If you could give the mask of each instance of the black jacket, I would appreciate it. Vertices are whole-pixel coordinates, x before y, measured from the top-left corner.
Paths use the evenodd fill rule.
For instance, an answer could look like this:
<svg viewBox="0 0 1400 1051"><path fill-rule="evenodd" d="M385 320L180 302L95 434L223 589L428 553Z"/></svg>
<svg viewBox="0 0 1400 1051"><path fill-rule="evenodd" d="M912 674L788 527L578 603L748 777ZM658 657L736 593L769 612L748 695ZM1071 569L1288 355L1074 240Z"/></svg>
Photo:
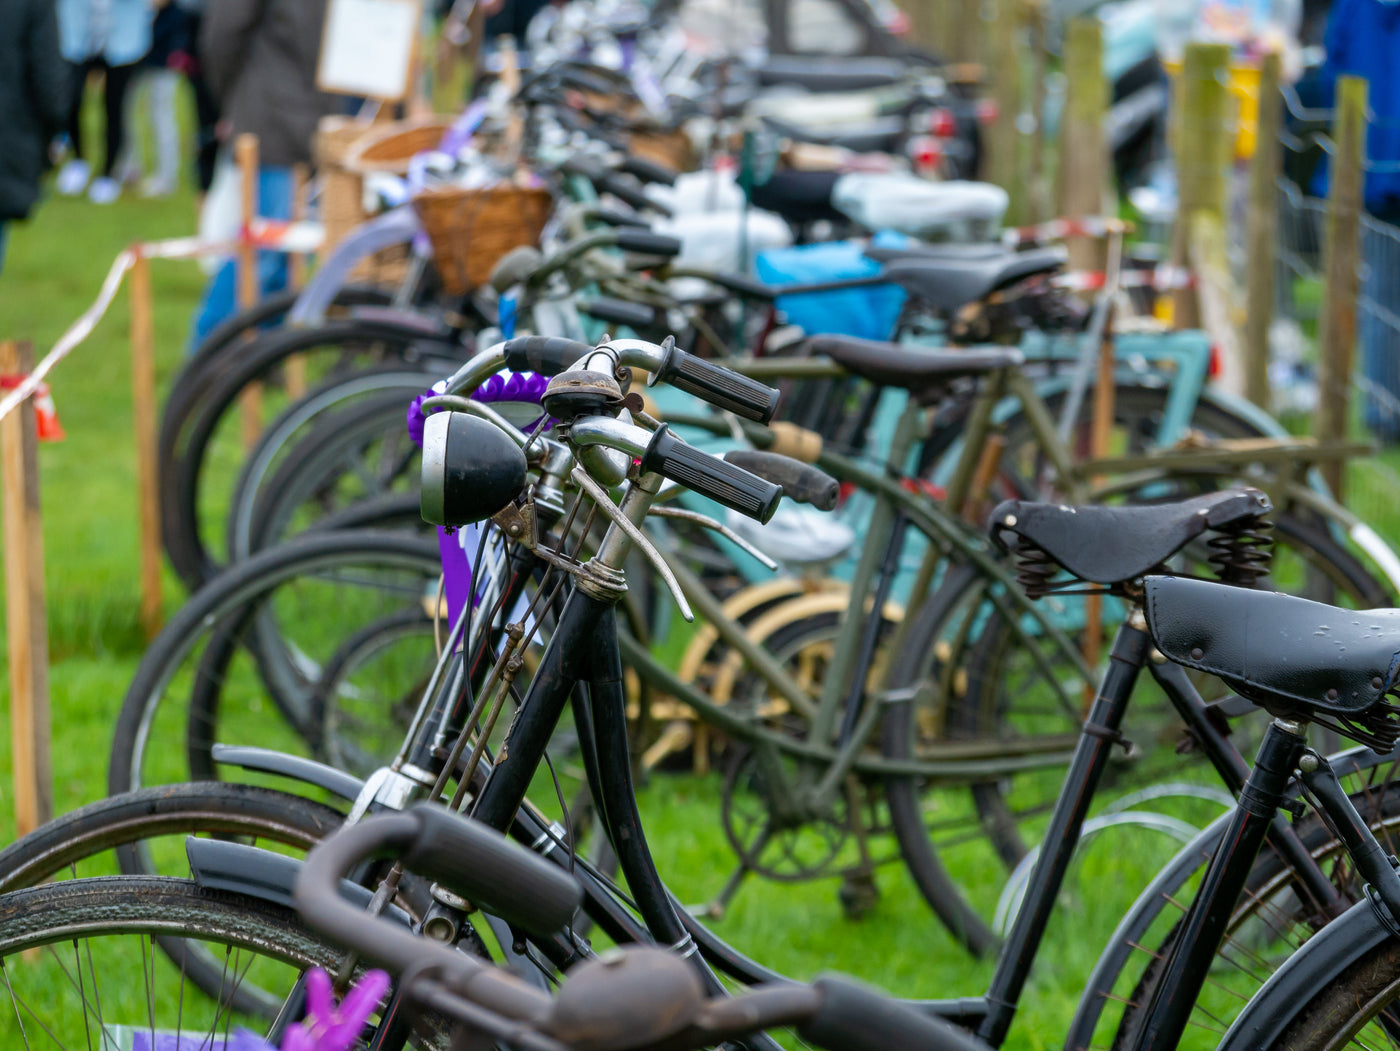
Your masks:
<svg viewBox="0 0 1400 1051"><path fill-rule="evenodd" d="M339 110L338 100L316 89L316 75L327 0L208 0L200 30L200 56L205 77L235 135L247 132L259 135L261 164L272 166L286 166L311 160L313 134L321 117Z"/></svg>
<svg viewBox="0 0 1400 1051"><path fill-rule="evenodd" d="M53 0L0 0L0 220L27 217L38 196L40 178L47 165L48 147L66 121L69 70L60 53Z"/></svg>

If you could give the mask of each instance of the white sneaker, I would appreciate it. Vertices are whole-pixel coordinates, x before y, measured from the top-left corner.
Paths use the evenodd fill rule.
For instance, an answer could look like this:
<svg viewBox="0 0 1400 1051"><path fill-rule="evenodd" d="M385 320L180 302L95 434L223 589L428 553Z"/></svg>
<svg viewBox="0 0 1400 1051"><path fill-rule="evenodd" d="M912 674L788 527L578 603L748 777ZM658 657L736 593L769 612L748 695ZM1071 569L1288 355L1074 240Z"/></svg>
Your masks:
<svg viewBox="0 0 1400 1051"><path fill-rule="evenodd" d="M161 198L171 196L175 191L175 185L166 179L156 176L150 176L143 180L139 192L142 198Z"/></svg>
<svg viewBox="0 0 1400 1051"><path fill-rule="evenodd" d="M114 179L104 175L93 180L88 190L88 196L90 201L95 204L104 205L112 203L117 200L120 195L121 189L120 184Z"/></svg>
<svg viewBox="0 0 1400 1051"><path fill-rule="evenodd" d="M87 162L79 158L74 158L66 162L60 170L56 180L56 188L58 193L65 196L76 196L82 193L89 181L91 170Z"/></svg>

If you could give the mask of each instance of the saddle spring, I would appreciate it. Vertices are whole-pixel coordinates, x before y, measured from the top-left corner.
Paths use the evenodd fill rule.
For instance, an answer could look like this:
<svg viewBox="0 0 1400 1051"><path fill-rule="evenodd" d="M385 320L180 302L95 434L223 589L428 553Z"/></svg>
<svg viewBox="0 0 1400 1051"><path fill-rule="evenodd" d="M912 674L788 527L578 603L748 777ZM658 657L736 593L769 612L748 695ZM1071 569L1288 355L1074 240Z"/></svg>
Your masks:
<svg viewBox="0 0 1400 1051"><path fill-rule="evenodd" d="M1267 575L1270 567L1271 551L1274 541L1271 533L1273 524L1261 515L1224 527L1206 542L1211 551L1208 559L1222 583L1252 589L1260 577Z"/></svg>
<svg viewBox="0 0 1400 1051"><path fill-rule="evenodd" d="M1041 598L1052 590L1051 582L1059 570L1058 564L1040 547L1027 541L1023 538L1018 538L1013 549L1017 574L1017 582L1029 599Z"/></svg>

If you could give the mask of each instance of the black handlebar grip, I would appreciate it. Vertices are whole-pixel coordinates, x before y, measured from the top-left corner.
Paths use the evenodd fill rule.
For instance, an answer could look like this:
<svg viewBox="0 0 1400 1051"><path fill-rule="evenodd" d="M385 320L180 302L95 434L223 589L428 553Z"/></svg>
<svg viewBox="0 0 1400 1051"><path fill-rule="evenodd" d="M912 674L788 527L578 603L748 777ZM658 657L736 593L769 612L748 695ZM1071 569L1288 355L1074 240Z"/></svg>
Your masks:
<svg viewBox="0 0 1400 1051"><path fill-rule="evenodd" d="M682 247L681 239L672 236L654 233L649 230L629 227L620 229L617 233L617 245L624 250L640 254L672 258L680 254Z"/></svg>
<svg viewBox="0 0 1400 1051"><path fill-rule="evenodd" d="M576 362L595 348L591 344L562 337L552 337L534 335L514 338L505 342L504 360L507 367L517 372L533 372L546 376L553 376L567 370Z"/></svg>
<svg viewBox="0 0 1400 1051"><path fill-rule="evenodd" d="M671 186L675 186L679 172L664 165L639 156L629 154L619 166L619 170L631 174L643 182Z"/></svg>
<svg viewBox="0 0 1400 1051"><path fill-rule="evenodd" d="M732 412L745 419L767 424L776 412L780 396L779 391L732 370L689 354L672 344L655 375L655 381L664 382L698 397L717 408Z"/></svg>
<svg viewBox="0 0 1400 1051"><path fill-rule="evenodd" d="M726 452L723 459L782 487L786 497L825 511L834 509L839 499L840 487L838 481L818 468L787 456L771 452L739 449Z"/></svg>
<svg viewBox="0 0 1400 1051"><path fill-rule="evenodd" d="M638 332L642 332L657 325L658 321L656 309L608 296L598 296L578 303L580 311L595 319L611 325L624 325Z"/></svg>
<svg viewBox="0 0 1400 1051"><path fill-rule="evenodd" d="M435 805L419 804L406 811L418 821L420 831L401 858L409 870L433 881L515 926L534 934L547 935L566 927L582 902L582 888L565 870L509 839L495 829Z"/></svg>
<svg viewBox="0 0 1400 1051"><path fill-rule="evenodd" d="M629 178L610 172L591 179L600 192L610 193L631 206L640 210L648 210L667 216L673 215L672 210L648 197L641 186Z"/></svg>
<svg viewBox="0 0 1400 1051"><path fill-rule="evenodd" d="M663 424L654 434L641 460L641 469L645 472L654 472L748 517L766 523L776 511L783 494L782 488L743 469L692 446L671 434L667 425Z"/></svg>
<svg viewBox="0 0 1400 1051"><path fill-rule="evenodd" d="M649 225L647 220L633 213L610 208L600 207L592 210L591 217L595 220L606 225L614 227L641 228L646 229Z"/></svg>
<svg viewBox="0 0 1400 1051"><path fill-rule="evenodd" d="M916 1008L844 979L824 976L813 983L821 995L822 1003L817 1012L796 1030L801 1038L832 1051L888 1051L907 1048L922 1051L987 1051L987 1045L946 1020L923 1013Z"/></svg>

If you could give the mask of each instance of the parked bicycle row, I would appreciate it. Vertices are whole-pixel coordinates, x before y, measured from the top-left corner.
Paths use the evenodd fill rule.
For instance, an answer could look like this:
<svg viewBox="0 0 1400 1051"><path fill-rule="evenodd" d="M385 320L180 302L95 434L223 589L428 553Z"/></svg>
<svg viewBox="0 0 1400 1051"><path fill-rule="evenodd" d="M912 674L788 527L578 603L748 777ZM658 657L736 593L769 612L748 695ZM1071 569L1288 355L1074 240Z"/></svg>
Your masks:
<svg viewBox="0 0 1400 1051"><path fill-rule="evenodd" d="M1348 451L1308 444L1208 383L1211 346L1197 334L1107 329L1116 289L1087 306L1056 281L1065 261L1057 248L1010 249L987 239L997 221L994 188L829 173L823 213L766 179L786 240L758 265L857 258L861 274L787 283L744 272L764 219L746 206L705 212L700 200L732 193L757 205L753 97L716 121L702 172L676 173L630 152L632 137L658 129L637 107L668 76L647 32L617 26L637 57L625 72L560 60L473 108L413 170L419 204L388 209L327 255L304 291L264 303L212 334L172 383L160 432L165 552L192 593L140 662L114 730L107 799L61 818L0 851L0 963L25 1044L251 1026L277 1047L307 1013L324 1019L326 975L338 995L360 982L358 1037L376 1048L497 1043L545 1049L771 1045L768 1029L832 1048L1000 1046L1022 1040L1013 1026L1052 921L1068 907L1113 933L1081 959L1083 992L1064 1047L1371 1047L1390 1039L1400 884L1392 865L1396 593L1400 560L1316 482L1315 464ZM950 935L938 948L987 960L988 990L927 988L903 1003L820 973L834 962L744 905L777 885L814 885L831 909L804 922L845 924L908 884ZM1144 863L1142 886L1112 885L1083 859L1096 840ZM351 283L359 263L395 246L410 258L397 288ZM685 823L691 850L654 856L648 835L657 819ZM926 70L899 69L897 83L922 107L936 88ZM848 924L853 966L883 951L863 923ZM915 219L894 239L865 236L888 224L897 192ZM366 964L387 969L388 991L374 1007ZM696 250L707 234L729 246L718 263ZM878 333L876 289L899 296ZM720 151L738 157L738 178L721 178Z"/></svg>

